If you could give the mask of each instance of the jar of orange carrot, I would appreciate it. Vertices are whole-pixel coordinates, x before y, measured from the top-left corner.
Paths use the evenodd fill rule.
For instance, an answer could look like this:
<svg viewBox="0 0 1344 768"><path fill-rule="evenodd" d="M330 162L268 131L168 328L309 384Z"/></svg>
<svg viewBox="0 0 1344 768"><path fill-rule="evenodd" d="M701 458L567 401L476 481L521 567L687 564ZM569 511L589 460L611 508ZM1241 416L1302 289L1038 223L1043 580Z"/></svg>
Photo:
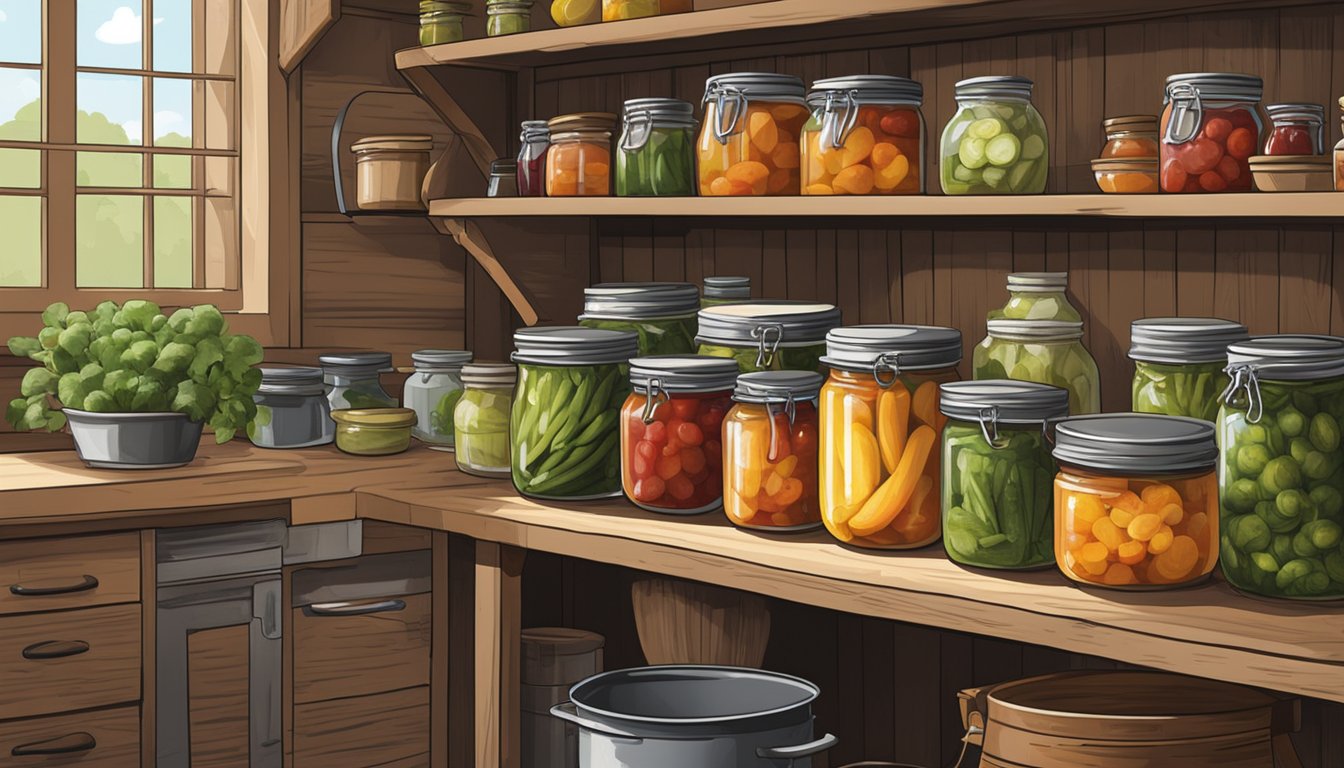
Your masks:
<svg viewBox="0 0 1344 768"><path fill-rule="evenodd" d="M924 89L920 83L901 77L877 75L861 75L815 81L807 100L813 112L802 133L802 193L806 195L871 195L918 194L923 193L924 121L920 111Z"/></svg>
<svg viewBox="0 0 1344 768"><path fill-rule="evenodd" d="M700 195L707 196L799 195L800 191L800 159L799 136L809 114L804 101L805 88L802 80L793 76L768 73L733 73L708 78L704 99L704 118L698 145L698 175Z"/></svg>
<svg viewBox="0 0 1344 768"><path fill-rule="evenodd" d="M765 371L738 375L732 399L737 403L722 421L724 509L730 521L741 527L779 531L804 531L820 527L821 515L818 504L817 467L818 444L816 399L823 380L821 374L795 371Z"/></svg>

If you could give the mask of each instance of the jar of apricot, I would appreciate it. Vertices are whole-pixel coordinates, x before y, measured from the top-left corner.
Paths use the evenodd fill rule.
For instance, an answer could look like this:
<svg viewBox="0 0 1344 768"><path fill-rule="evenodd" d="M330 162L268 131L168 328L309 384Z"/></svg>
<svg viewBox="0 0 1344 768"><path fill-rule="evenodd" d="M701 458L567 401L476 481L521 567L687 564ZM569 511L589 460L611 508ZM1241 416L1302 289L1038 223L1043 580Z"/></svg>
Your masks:
<svg viewBox="0 0 1344 768"><path fill-rule="evenodd" d="M609 196L611 192L611 177L612 140L617 122L616 115L609 113L578 113L554 118L548 121L551 143L547 151L545 164L546 182L546 196L551 197L578 196Z"/></svg>
<svg viewBox="0 0 1344 768"><path fill-rule="evenodd" d="M920 111L924 89L920 83L901 77L877 75L862 75L815 81L807 100L813 114L804 127L802 141L803 195L855 194L860 195L921 194L923 190L924 121Z"/></svg>
<svg viewBox="0 0 1344 768"><path fill-rule="evenodd" d="M800 191L800 160L799 137L808 116L803 82L798 77L769 73L733 73L708 78L704 98L704 117L698 145L699 193L704 196L739 196L798 195Z"/></svg>

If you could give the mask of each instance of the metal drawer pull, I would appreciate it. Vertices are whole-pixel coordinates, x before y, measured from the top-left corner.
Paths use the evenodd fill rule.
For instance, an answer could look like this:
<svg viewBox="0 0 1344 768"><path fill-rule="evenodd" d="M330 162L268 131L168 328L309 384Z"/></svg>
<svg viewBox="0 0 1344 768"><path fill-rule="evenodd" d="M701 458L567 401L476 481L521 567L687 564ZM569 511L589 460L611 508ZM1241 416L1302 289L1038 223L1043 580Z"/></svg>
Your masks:
<svg viewBox="0 0 1344 768"><path fill-rule="evenodd" d="M19 757L24 756L45 756L69 754L92 751L97 745L96 740L92 734L85 732L77 732L47 740L15 746L11 750L11 756Z"/></svg>
<svg viewBox="0 0 1344 768"><path fill-rule="evenodd" d="M90 645L84 641L69 641L53 640L32 644L23 649L22 657L29 660L57 659L79 655L90 651Z"/></svg>
<svg viewBox="0 0 1344 768"><path fill-rule="evenodd" d="M9 589L10 593L17 596L47 596L77 593L93 589L99 586L99 581L95 576L85 574L79 583L73 584L48 587L26 587L20 584L12 584Z"/></svg>
<svg viewBox="0 0 1344 768"><path fill-rule="evenodd" d="M361 603L339 602L315 604L304 607L304 614L310 616L354 616L394 612L404 610L406 606L405 602L399 598L369 603Z"/></svg>

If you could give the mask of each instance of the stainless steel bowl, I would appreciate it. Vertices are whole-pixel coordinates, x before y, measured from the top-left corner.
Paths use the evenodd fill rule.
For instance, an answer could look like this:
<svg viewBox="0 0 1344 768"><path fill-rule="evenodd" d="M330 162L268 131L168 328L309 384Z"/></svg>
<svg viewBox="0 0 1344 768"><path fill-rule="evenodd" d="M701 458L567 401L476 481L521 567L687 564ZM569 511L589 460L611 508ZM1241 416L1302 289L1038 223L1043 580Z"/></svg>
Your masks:
<svg viewBox="0 0 1344 768"><path fill-rule="evenodd" d="M182 466L193 461L202 433L203 423L190 421L185 414L170 412L132 413L98 413L64 408L78 456L90 467L118 469L150 469Z"/></svg>

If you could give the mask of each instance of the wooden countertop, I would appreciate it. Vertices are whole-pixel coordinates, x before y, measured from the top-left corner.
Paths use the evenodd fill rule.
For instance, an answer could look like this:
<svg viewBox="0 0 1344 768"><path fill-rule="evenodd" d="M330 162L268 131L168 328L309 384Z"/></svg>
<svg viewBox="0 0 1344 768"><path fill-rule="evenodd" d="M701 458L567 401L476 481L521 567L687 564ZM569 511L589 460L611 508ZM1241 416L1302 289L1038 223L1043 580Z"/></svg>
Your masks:
<svg viewBox="0 0 1344 768"><path fill-rule="evenodd" d="M0 455L0 538L43 524L112 525L131 518L154 525L197 521L190 508L290 500L294 522L321 522L359 517L453 532L530 549L726 585L782 599L860 614L1042 645L1148 666L1344 702L1344 604L1268 602L1237 594L1219 579L1193 589L1134 593L1076 588L1056 572L1000 573L971 571L950 563L937 546L907 553L869 553L837 545L823 532L798 535L764 535L733 528L720 514L678 518L644 513L619 500L558 507L521 499L508 483L472 477L456 471L452 455L418 447L394 457L349 457L330 448L267 452L239 441L223 446L203 445L197 461L184 468L138 472L86 469L71 452Z"/></svg>

